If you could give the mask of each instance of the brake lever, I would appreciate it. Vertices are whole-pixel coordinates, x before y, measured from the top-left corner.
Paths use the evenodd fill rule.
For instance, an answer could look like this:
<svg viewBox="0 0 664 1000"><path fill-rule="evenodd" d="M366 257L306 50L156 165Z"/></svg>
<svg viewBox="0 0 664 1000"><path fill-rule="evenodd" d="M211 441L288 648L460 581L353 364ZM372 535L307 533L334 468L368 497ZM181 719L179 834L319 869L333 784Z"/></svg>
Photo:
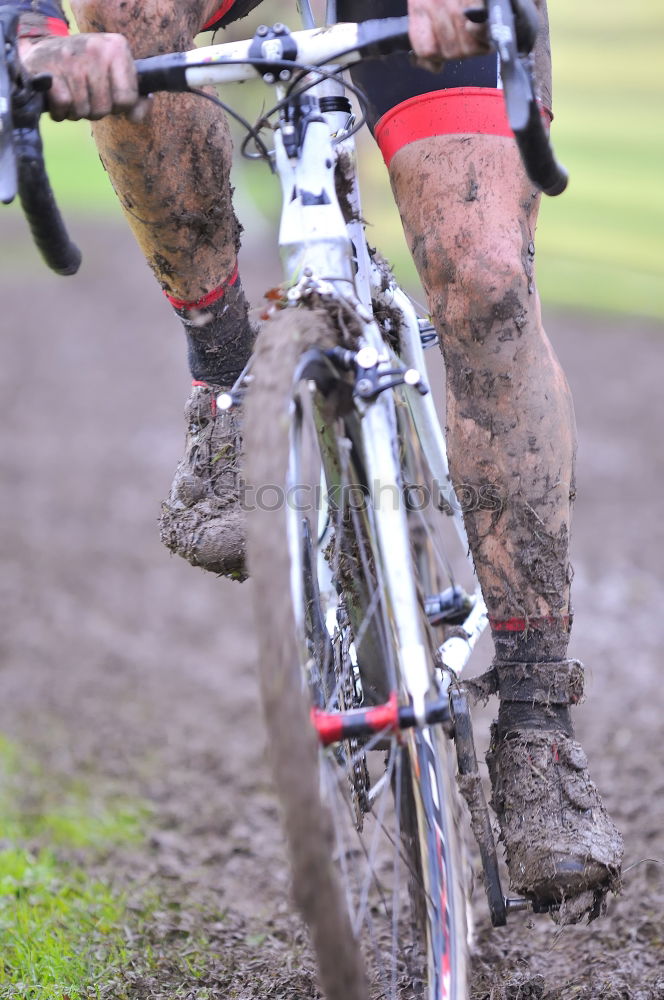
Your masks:
<svg viewBox="0 0 664 1000"><path fill-rule="evenodd" d="M514 133L524 130L528 124L531 103L535 100L531 75L526 67L525 61L529 56L519 53L515 18L511 0L488 0L488 34L500 58L501 77L505 94L506 109L510 126Z"/></svg>
<svg viewBox="0 0 664 1000"><path fill-rule="evenodd" d="M5 204L12 203L18 192L18 172L13 137L12 98L13 82L16 72L16 42L18 27L18 13L0 8L0 201Z"/></svg>
<svg viewBox="0 0 664 1000"><path fill-rule="evenodd" d="M516 41L518 51L523 55L530 53L534 47L539 29L539 15L536 8L531 0L512 0L511 6L514 17ZM476 24L485 24L488 19L488 13L485 6L468 8L463 12L468 20Z"/></svg>
<svg viewBox="0 0 664 1000"><path fill-rule="evenodd" d="M493 47L498 53L502 86L509 125L516 139L524 166L531 181L545 193L551 196L559 195L567 187L568 175L564 168L557 162L541 117L541 111L535 94L531 51L535 43L539 26L539 17L531 0L487 0L487 9L473 8L466 11L466 18L475 23L487 23L488 34Z"/></svg>
<svg viewBox="0 0 664 1000"><path fill-rule="evenodd" d="M538 15L530 0L488 0L487 6L469 8L464 11L467 20L475 24L487 24L488 35L499 56L501 73L509 122L513 131L524 129L528 121L530 105L534 98L531 76L524 63L535 44L539 26Z"/></svg>

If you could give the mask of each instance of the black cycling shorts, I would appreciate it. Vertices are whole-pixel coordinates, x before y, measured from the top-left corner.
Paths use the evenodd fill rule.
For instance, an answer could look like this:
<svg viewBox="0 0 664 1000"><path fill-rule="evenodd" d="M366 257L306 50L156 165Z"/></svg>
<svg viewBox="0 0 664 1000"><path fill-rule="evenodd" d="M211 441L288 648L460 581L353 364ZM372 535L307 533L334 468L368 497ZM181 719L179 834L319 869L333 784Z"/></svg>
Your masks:
<svg viewBox="0 0 664 1000"><path fill-rule="evenodd" d="M441 73L433 73L415 66L407 54L397 54L384 58L364 61L351 70L352 79L364 92L368 99L367 119L388 165L393 155L402 147L416 140L447 134L479 134L512 136L506 116L500 81L497 55L493 53L483 56L447 61ZM337 0L337 13L340 23L406 15L406 0ZM226 0L207 23L202 30L214 30L247 15L262 0Z"/></svg>

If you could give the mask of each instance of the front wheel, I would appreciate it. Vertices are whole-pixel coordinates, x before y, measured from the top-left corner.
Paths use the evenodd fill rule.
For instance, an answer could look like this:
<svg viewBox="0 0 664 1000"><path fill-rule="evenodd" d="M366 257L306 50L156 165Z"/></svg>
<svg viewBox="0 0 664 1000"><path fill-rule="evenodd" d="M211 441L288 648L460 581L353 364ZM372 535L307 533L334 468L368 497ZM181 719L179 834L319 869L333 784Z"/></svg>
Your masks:
<svg viewBox="0 0 664 1000"><path fill-rule="evenodd" d="M449 766L448 741L439 728L412 729L402 735L386 729L369 739L348 739L330 746L320 746L311 719L312 708L332 713L372 705L401 690L392 624L393 608L381 580L372 509L347 499L364 495L362 456L354 439L358 423L348 385L332 380L324 392L302 367L302 359L311 348L335 346L340 338L324 311L286 309L264 325L256 345L245 415L249 569L253 582L261 690L275 783L285 822L295 898L310 931L322 987L328 1000L409 1000L415 998L466 1000L467 951L465 881L456 822L456 790Z"/></svg>

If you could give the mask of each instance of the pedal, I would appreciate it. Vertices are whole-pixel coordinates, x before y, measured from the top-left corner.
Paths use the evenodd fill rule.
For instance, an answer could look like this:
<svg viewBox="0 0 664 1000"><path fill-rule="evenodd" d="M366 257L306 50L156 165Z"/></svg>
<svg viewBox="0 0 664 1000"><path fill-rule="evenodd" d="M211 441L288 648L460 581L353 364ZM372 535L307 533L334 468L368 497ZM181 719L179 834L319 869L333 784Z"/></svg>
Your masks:
<svg viewBox="0 0 664 1000"><path fill-rule="evenodd" d="M508 902L502 891L495 843L487 804L478 768L468 701L464 692L458 688L450 688L450 703L454 725L454 736L459 774L458 779L460 790L468 806L471 817L471 827L479 848L484 874L484 883L491 919L493 926L504 926L507 920Z"/></svg>
<svg viewBox="0 0 664 1000"><path fill-rule="evenodd" d="M418 322L421 344L424 350L425 349L435 346L439 343L438 333L432 323L424 319L419 319Z"/></svg>
<svg viewBox="0 0 664 1000"><path fill-rule="evenodd" d="M475 599L462 588L457 586L453 586L439 593L425 597L424 601L425 613L430 625L462 625L467 618L475 603Z"/></svg>
<svg viewBox="0 0 664 1000"><path fill-rule="evenodd" d="M505 907L507 915L513 912L527 911L531 911L537 914L549 913L560 908L560 904L556 903L546 904L539 903L532 899L525 897L505 897Z"/></svg>

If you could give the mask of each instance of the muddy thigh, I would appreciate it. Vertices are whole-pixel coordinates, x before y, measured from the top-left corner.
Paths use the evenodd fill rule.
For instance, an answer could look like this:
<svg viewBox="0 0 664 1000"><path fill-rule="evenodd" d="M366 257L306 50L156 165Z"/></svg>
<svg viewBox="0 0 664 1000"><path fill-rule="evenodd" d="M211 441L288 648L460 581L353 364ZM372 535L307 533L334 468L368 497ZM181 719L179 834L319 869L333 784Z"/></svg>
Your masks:
<svg viewBox="0 0 664 1000"><path fill-rule="evenodd" d="M400 149L391 162L390 175L405 231L438 330L446 366L450 462L453 480L462 498L468 496L464 518L490 613L499 616L564 614L568 611L570 571L567 556L572 495L575 436L573 409L567 382L543 329L534 272L534 234L539 200L524 174L514 141L500 136L452 135L420 140Z"/></svg>
<svg viewBox="0 0 664 1000"><path fill-rule="evenodd" d="M160 284L170 294L182 300L197 301L227 278L235 264L240 231L233 212L229 179L232 145L226 119L221 111L197 96L163 93L153 98L151 111L140 125L115 116L94 124L93 133L102 160L136 238ZM135 58L193 47L194 36L219 6L218 0L74 0L72 6L80 31L116 31L128 37Z"/></svg>

